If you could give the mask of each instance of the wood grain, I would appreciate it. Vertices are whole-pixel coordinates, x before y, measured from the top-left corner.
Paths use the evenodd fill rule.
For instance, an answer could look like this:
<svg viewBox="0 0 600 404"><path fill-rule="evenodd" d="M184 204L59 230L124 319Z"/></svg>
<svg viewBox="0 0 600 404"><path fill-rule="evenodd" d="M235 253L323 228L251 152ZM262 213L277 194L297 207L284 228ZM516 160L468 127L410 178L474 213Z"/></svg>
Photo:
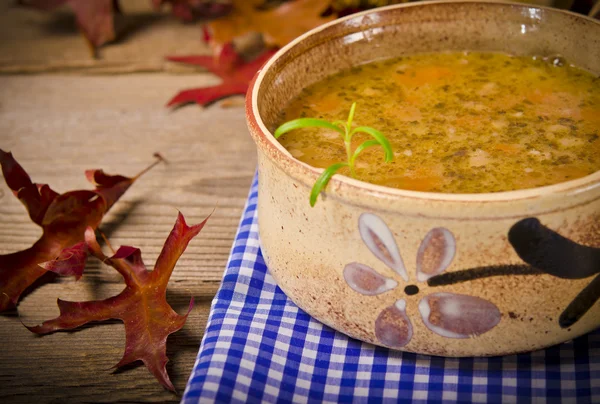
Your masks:
<svg viewBox="0 0 600 404"><path fill-rule="evenodd" d="M215 213L199 236L193 240L177 265L169 284L168 300L178 312L184 312L192 295L197 303L184 329L168 339L169 373L177 389L182 392L191 371L205 327L211 300L219 285L256 164L254 145L247 133L243 108L224 109L216 106L205 109L190 105L177 111L166 110L163 105L177 89L216 83L217 79L207 74L190 75L136 74L117 76L42 75L0 76L0 148L11 151L36 182L48 183L59 192L90 187L83 174L85 169L101 168L110 173L133 175L153 161L152 154L158 150L169 160L142 177L109 212L101 226L115 247L126 243L141 248L147 265L153 265L180 209L189 223L198 223L216 207ZM114 270L92 259L83 278L77 282L70 278L58 278L35 289L25 296L18 308L20 320L15 310L0 316L0 402L176 402L180 397L164 390L143 366L130 367L114 372L111 368L122 356L124 344L123 325L118 322L88 326L79 331L57 333L39 338L31 333L19 323L34 324L57 315L56 298L70 300L99 299L119 293L123 282ZM30 222L24 209L0 179L0 253L8 253L28 247L40 236L40 229Z"/></svg>
<svg viewBox="0 0 600 404"><path fill-rule="evenodd" d="M163 7L162 12L156 12L151 5L151 0L128 0L120 2L122 13L115 16L115 30L117 34L117 40L99 49L100 59L94 59L91 55L88 47L77 28L74 16L68 6L59 7L52 12L41 12L35 9L16 6L17 0L5 0L0 3L0 73L30 73L69 72L75 74L95 74L169 71L177 72L182 70L181 65L168 63L163 58L167 55L180 55L210 53L208 46L202 41L202 32L199 24L183 24L170 14L168 6Z"/></svg>

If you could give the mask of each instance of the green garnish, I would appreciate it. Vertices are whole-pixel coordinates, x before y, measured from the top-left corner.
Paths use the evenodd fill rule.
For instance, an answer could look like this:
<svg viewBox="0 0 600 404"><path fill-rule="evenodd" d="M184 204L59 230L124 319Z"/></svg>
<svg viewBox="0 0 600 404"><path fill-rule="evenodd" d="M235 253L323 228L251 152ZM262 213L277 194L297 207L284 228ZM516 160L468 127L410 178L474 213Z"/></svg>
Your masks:
<svg viewBox="0 0 600 404"><path fill-rule="evenodd" d="M384 148L385 156L385 162L389 162L393 160L393 152L390 144L387 138L379 131L371 127L361 126L352 129L352 123L354 116L357 103L353 103L346 122L342 121L329 122L321 119L311 118L302 118L293 120L285 123L278 127L273 135L278 138L282 135L295 129L311 127L320 127L330 129L339 133L343 136L347 157L347 162L341 162L333 164L325 169L313 186L310 196L310 203L311 207L315 205L317 198L320 193L327 185L332 176L343 167L349 167L351 177L355 178L355 163L356 159L361 152L370 147L379 145ZM351 140L354 134L360 132L365 133L374 138L361 143L352 153L351 146Z"/></svg>

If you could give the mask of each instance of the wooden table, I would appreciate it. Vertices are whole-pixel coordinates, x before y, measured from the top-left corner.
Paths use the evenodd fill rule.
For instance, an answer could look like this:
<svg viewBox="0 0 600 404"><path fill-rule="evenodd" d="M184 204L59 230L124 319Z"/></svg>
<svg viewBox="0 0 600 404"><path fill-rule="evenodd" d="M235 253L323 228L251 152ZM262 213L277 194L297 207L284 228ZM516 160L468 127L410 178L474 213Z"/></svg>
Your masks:
<svg viewBox="0 0 600 404"><path fill-rule="evenodd" d="M105 48L102 60L92 61L76 31L69 28L68 13L45 15L0 5L0 106L0 149L11 150L36 183L48 183L57 191L92 188L84 178L84 169L102 168L109 173L132 175L153 161L152 154L158 151L168 160L138 180L105 218L100 228L108 235L113 246L125 244L141 248L147 265L151 268L180 209L190 224L199 222L216 207L216 211L201 234L192 241L176 267L168 287L168 300L177 311L183 314L192 295L197 303L184 328L168 338L169 374L180 395L189 377L207 321L210 303L218 288L256 164L254 146L247 132L243 107L223 108L218 105L205 109L193 105L171 112L163 105L179 89L218 83L218 79L207 73L179 69L162 61L165 54L205 53L198 26L185 26L167 17L136 16L140 21L153 20L152 26L139 30L120 43ZM124 326L117 321L37 338L20 323L34 325L57 315L56 299L77 300L102 299L119 293L124 286L119 274L92 258L81 281L63 277L32 290L20 302L18 310L0 314L0 402L178 402L181 396L165 391L143 365L129 366L115 372L110 368L120 360L124 346ZM23 207L0 178L0 254L26 249L41 235L40 229L30 221ZM40 25L54 27L48 33Z"/></svg>

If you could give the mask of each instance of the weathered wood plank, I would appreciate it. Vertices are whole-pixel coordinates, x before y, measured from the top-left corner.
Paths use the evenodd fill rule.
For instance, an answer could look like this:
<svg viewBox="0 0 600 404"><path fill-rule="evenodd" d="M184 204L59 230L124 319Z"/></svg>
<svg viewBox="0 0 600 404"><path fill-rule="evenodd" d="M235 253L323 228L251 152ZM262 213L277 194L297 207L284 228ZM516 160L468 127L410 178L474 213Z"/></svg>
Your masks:
<svg viewBox="0 0 600 404"><path fill-rule="evenodd" d="M17 0L0 2L0 73L22 73L67 72L77 74L93 74L174 71L186 70L179 65L165 62L164 56L174 55L211 53L208 47L202 40L200 24L184 24L170 14L168 6L163 7L162 13L156 12L151 5L151 0L128 0L119 2L123 13L115 16L115 29L117 33L117 40L99 50L100 58L94 60L86 43L78 31L73 13L66 5L51 12L44 12L24 7L16 7Z"/></svg>
<svg viewBox="0 0 600 404"><path fill-rule="evenodd" d="M172 76L161 74L134 74L125 76L0 76L0 148L11 150L36 182L48 183L59 192L90 187L82 174L85 169L102 168L111 173L133 175L151 162L153 152L160 151L168 160L168 164L160 165L141 178L109 213L101 226L115 247L125 243L141 248L148 267L154 263L180 209L190 223L199 222L216 207L215 213L203 231L190 245L176 267L169 285L168 299L179 312L184 312L192 295L197 302L183 330L172 335L168 340L169 372L177 389L182 392L192 367L204 329L211 300L218 287L256 164L254 146L247 132L243 109L201 108L191 106L172 112L163 108L164 103L177 89L214 83L216 79L209 75ZM0 316L0 402L111 402L117 401L154 402L178 401L179 397L164 390L143 366L126 369L113 374L111 368L121 357L124 344L123 326L118 322L87 327L74 333L59 333L39 338L22 327L15 311ZM104 298L119 293L123 284L115 271L92 259L83 278L78 283L69 278L59 278L30 292L19 305L21 320L27 324L34 324L57 315L56 298L71 300ZM40 230L30 222L23 208L0 179L0 254L27 248L40 236Z"/></svg>

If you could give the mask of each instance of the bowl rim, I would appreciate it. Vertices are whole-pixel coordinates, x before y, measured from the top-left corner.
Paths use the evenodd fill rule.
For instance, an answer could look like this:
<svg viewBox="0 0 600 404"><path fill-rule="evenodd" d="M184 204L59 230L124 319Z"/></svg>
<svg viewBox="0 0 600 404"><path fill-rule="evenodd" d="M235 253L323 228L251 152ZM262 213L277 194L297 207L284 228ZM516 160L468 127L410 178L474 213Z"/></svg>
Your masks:
<svg viewBox="0 0 600 404"><path fill-rule="evenodd" d="M277 140L264 123L258 109L258 95L265 76L274 64L306 39L332 27L369 14L382 13L397 9L411 7L425 7L441 4L462 4L483 5L492 7L509 6L540 9L550 13L564 14L599 25L600 21L584 15L565 10L531 4L504 1L484 0L435 0L398 4L375 8L339 18L319 26L301 35L277 51L261 68L255 75L250 83L245 100L246 117L250 132L258 148L262 148L278 166L295 167L304 175L312 178L312 184L322 172L323 168L316 168L293 157ZM435 201L462 202L502 202L536 198L561 194L579 194L600 188L600 169L592 174L576 179L540 187L498 192L478 193L447 193L406 190L378 185L359 180L339 174L332 176L325 192L333 196L342 188L352 189L394 199L399 198L406 198Z"/></svg>

